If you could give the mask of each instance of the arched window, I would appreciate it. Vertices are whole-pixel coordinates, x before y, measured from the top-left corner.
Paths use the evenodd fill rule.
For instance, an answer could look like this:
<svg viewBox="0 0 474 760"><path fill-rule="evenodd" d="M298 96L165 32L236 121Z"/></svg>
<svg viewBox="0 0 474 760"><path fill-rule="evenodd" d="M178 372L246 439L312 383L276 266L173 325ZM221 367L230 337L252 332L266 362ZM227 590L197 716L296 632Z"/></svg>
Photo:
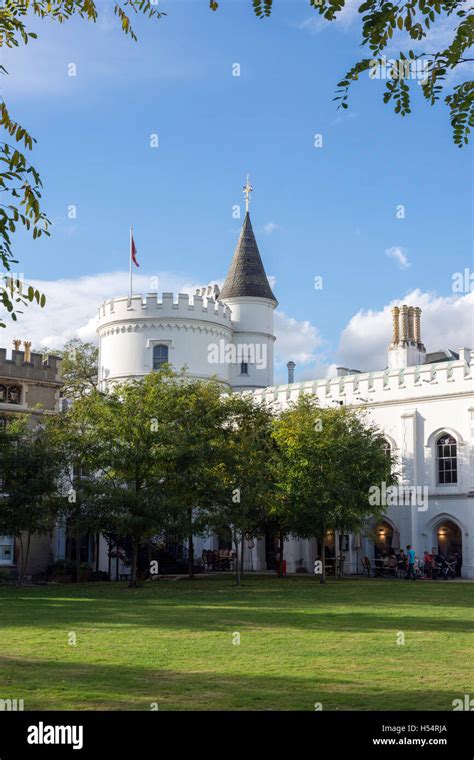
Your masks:
<svg viewBox="0 0 474 760"><path fill-rule="evenodd" d="M390 457L392 452L391 445L389 441L385 439L383 443L383 449L385 456L389 458Z"/></svg>
<svg viewBox="0 0 474 760"><path fill-rule="evenodd" d="M458 482L457 477L457 444L455 439L449 434L442 434L437 442L437 462L438 484L453 484Z"/></svg>
<svg viewBox="0 0 474 760"><path fill-rule="evenodd" d="M0 383L0 402L6 402L7 398L7 389L5 385L1 385Z"/></svg>
<svg viewBox="0 0 474 760"><path fill-rule="evenodd" d="M158 344L153 347L153 370L158 370L162 368L164 364L168 363L169 360L168 355L168 346L164 344Z"/></svg>

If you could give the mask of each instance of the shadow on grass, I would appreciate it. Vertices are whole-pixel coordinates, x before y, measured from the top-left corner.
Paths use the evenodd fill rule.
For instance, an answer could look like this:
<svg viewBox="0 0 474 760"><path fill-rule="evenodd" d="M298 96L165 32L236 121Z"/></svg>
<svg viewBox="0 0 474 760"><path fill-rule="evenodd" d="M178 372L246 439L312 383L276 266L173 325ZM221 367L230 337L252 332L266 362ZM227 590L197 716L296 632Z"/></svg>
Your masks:
<svg viewBox="0 0 474 760"><path fill-rule="evenodd" d="M127 626L168 630L207 631L226 631L237 624L246 627L355 632L388 631L401 627L405 630L452 633L474 631L474 585L466 584L451 585L448 590L445 584L421 584L394 581L380 584L371 582L341 583L334 582L322 587L318 583L278 580L256 580L243 589L227 584L227 579L196 584L159 582L131 591L119 584L86 584L29 588L6 588L0 590L0 627L42 627L54 630L66 627L89 626L102 627Z"/></svg>
<svg viewBox="0 0 474 760"><path fill-rule="evenodd" d="M452 700L460 696L460 690L446 687L429 690L411 681L409 689L393 688L394 680L388 692L386 676L382 674L370 681L363 682L357 673L353 678L340 674L336 678L329 678L318 672L306 677L218 673L209 671L191 672L136 667L129 665L113 665L13 659L0 657L0 698L24 698L25 710L108 710L151 710L151 703L158 703L160 710L315 710L315 703L321 703L324 710L452 710Z"/></svg>

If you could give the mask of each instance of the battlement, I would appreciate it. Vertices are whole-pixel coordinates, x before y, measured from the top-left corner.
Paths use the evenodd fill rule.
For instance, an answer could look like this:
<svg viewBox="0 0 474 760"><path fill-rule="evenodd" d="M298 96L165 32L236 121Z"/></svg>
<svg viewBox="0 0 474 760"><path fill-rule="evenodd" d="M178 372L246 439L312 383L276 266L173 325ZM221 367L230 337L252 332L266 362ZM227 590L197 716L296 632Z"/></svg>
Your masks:
<svg viewBox="0 0 474 760"><path fill-rule="evenodd" d="M381 403L394 403L467 392L474 393L474 350L464 348L459 350L459 360L413 366L404 368L352 374L330 378L280 385L254 391L253 395L255 399L285 405L290 401L296 401L300 395L306 393L317 397L321 407L341 405L369 406Z"/></svg>
<svg viewBox="0 0 474 760"><path fill-rule="evenodd" d="M60 356L50 355L44 360L42 354L33 352L29 354L29 361L25 361L25 351L15 350L11 350L11 358L7 358L7 349L0 347L0 378L16 379L21 380L32 380L50 382L61 384L59 373L61 360Z"/></svg>
<svg viewBox="0 0 474 760"><path fill-rule="evenodd" d="M144 297L140 295L133 295L131 299L125 296L105 301L99 308L98 321L98 329L115 322L132 322L138 320L161 319L201 320L223 326L231 327L231 310L224 303L197 294L191 297L187 294L179 293L176 300L173 293L163 293L160 301L156 292L151 292Z"/></svg>

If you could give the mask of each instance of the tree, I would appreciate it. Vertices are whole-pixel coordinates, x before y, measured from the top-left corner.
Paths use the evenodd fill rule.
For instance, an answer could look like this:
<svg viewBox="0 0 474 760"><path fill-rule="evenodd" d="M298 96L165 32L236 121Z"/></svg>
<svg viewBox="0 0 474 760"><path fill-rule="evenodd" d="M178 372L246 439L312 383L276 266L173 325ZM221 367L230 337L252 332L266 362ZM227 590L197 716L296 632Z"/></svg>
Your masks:
<svg viewBox="0 0 474 760"><path fill-rule="evenodd" d="M98 388L98 346L89 342L84 342L79 339L71 339L65 345L63 350L56 353L62 358L61 364L62 394L67 398L76 399Z"/></svg>
<svg viewBox="0 0 474 760"><path fill-rule="evenodd" d="M293 522L292 508L291 501L280 476L280 468L282 465L282 458L274 436L275 447L271 464L270 463L273 473L272 477L273 487L272 497L268 504L262 527L262 533L273 535L278 539L278 555L279 559L278 568L278 577L284 577L284 548L285 542L291 535Z"/></svg>
<svg viewBox="0 0 474 760"><path fill-rule="evenodd" d="M38 172L22 151L31 151L35 141L28 131L11 117L6 104L2 103L0 107L0 125L8 134L8 138L0 142L0 160L4 169L0 172L0 191L4 193L3 202L0 206L0 264L6 274L0 277L0 303L15 321L20 307L35 300L42 307L46 304L45 296L32 286L25 285L19 276L8 276L13 264L18 263L12 252L12 237L19 225L31 232L34 239L49 234L50 221L41 207L41 195L42 183ZM0 10L0 48L4 46L11 48L26 44L37 38L37 34L27 29L27 21L30 16L63 24L73 16L94 22L99 18L96 0L3 0ZM129 14L141 14L150 18L161 18L164 14L159 11L155 0L123 0L114 2L114 12L123 32L136 41L136 37ZM0 64L0 74L8 75L6 68ZM0 328L6 325L0 314Z"/></svg>
<svg viewBox="0 0 474 760"><path fill-rule="evenodd" d="M107 526L109 516L100 491L97 487L95 472L100 463L106 443L97 424L102 398L96 391L78 399L64 413L48 416L45 423L48 436L60 454L61 464L61 487L57 495L56 513L59 521L75 544L76 572L76 583L80 578L80 554L81 536L92 531L98 531Z"/></svg>
<svg viewBox="0 0 474 760"><path fill-rule="evenodd" d="M226 418L221 430L222 440L221 460L216 471L219 491L213 519L215 528L228 526L231 528L236 556L236 583L240 585L243 569L244 540L259 535L274 492L273 471L272 465L274 453L274 447L271 433L272 413L263 403L257 403L251 396L231 395L222 400L226 410Z"/></svg>
<svg viewBox="0 0 474 760"><path fill-rule="evenodd" d="M394 111L404 117L411 112L410 84L419 81L420 64L423 65L421 83L423 96L431 106L439 99L448 79L460 66L474 60L466 54L472 45L474 28L472 9L467 9L464 0L409 0L399 3L383 0L361 0L358 10L362 21L361 45L370 48L371 55L356 62L339 83L335 100L340 101L340 107L347 109L350 86L365 72L370 72L370 77L388 79L383 99L385 103L394 102ZM454 141L460 148L467 144L471 128L474 124L474 82L467 80L454 86L444 100L449 109ZM424 52L415 53L413 44L425 40L431 30L437 31L443 23L452 19L456 20L449 43L436 50L432 50L430 45ZM347 4L348 0L309 0L309 5L329 22L335 20ZM276 3L272 0L251 0L256 15L260 18L269 18ZM397 57L387 62L384 52L398 31L402 37L404 49L399 52ZM210 0L211 10L218 10L219 2Z"/></svg>
<svg viewBox="0 0 474 760"><path fill-rule="evenodd" d="M315 397L301 396L298 402L282 413L275 422L274 433L280 451L280 487L286 497L287 525L291 526L291 532L303 538L317 537L321 546L320 559L322 564L321 583L325 583L325 543L327 530L354 530L362 526L367 517L377 511L369 502L369 488L383 480L390 485L393 481L393 461L385 454L383 437L379 430L359 413L346 407L319 409Z"/></svg>
<svg viewBox="0 0 474 760"><path fill-rule="evenodd" d="M53 442L42 426L31 430L28 417L21 417L10 421L4 428L0 428L0 481L4 492L0 497L0 534L17 537L21 548L21 560L19 568L19 582L22 583L28 564L31 540L34 535L49 533L53 530L57 514L55 496L59 487L61 471L60 455Z"/></svg>
<svg viewBox="0 0 474 760"><path fill-rule="evenodd" d="M173 523L175 506L173 489L166 477L172 457L176 395L179 376L171 370L162 368L159 372L149 374L142 381L131 381L115 385L107 395L93 391L75 402L74 409L82 409L81 413L93 433L93 440L97 441L97 448L94 454L94 475L91 480L92 501L96 503L107 531L130 537L132 548L130 588L137 587L137 560L139 547L144 542L162 533Z"/></svg>
<svg viewBox="0 0 474 760"><path fill-rule="evenodd" d="M225 420L227 407L222 397L222 385L216 380L203 381L180 377L175 386L175 399L173 415L173 432L169 442L166 476L169 492L172 492L175 505L175 532L188 536L188 559L189 577L193 578L194 558L194 536L204 533L209 525L210 513L218 496L216 469L222 455L222 449L225 444L222 438L222 427Z"/></svg>

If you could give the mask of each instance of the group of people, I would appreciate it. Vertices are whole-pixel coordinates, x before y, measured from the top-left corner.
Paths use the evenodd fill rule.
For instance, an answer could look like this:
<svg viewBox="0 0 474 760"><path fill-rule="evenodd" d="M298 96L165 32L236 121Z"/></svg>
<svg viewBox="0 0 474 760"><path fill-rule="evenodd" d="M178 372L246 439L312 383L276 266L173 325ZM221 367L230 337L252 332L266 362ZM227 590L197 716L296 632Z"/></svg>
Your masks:
<svg viewBox="0 0 474 760"><path fill-rule="evenodd" d="M202 555L202 562L206 571L231 570L233 569L235 558L235 551L228 549L222 549L218 550L203 550Z"/></svg>
<svg viewBox="0 0 474 760"><path fill-rule="evenodd" d="M411 545L406 545L406 551L401 548L396 552L394 548L388 552L384 549L376 560L376 573L377 571L377 562L382 570L386 566L400 577L404 576L407 580L420 578L436 580L456 577L459 573L460 558L456 552L452 552L452 556L447 558L434 546L431 551L425 550L422 559L417 557L415 551Z"/></svg>

